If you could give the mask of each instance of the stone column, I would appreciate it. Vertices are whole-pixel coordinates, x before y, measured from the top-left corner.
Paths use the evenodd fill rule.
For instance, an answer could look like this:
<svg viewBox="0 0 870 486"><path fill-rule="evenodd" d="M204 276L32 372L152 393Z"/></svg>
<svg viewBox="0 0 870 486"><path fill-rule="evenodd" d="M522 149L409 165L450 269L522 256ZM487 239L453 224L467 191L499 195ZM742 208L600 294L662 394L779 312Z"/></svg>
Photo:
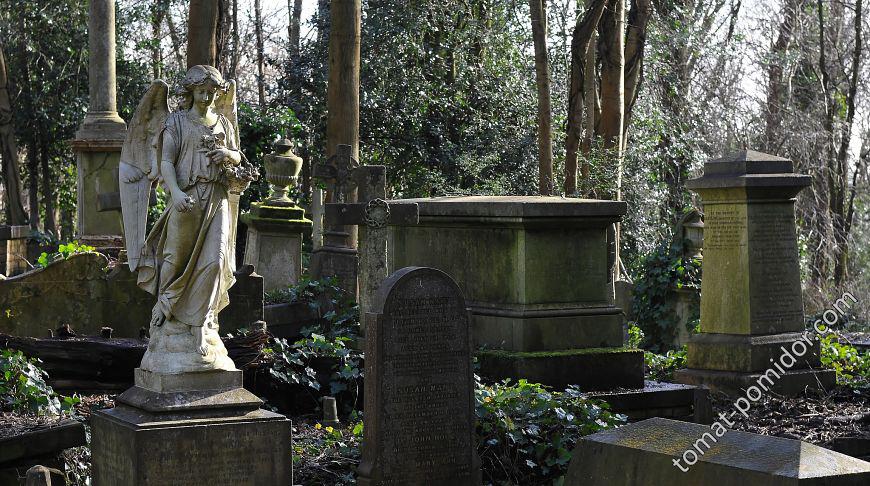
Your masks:
<svg viewBox="0 0 870 486"><path fill-rule="evenodd" d="M89 10L89 107L86 117L76 135L76 140L104 140L115 139L124 140L126 133L126 124L117 113L116 94L115 0L90 0Z"/></svg>
<svg viewBox="0 0 870 486"><path fill-rule="evenodd" d="M811 368L819 364L819 343L803 333L805 328L794 208L795 196L811 183L809 176L794 173L792 161L750 150L705 163L704 176L687 182L687 187L701 195L705 219L703 251L701 301L701 332L688 343L687 369L675 372L675 381L705 386L728 393L741 394L748 388L771 389L781 394L801 394L805 388L830 388L836 383L833 371L818 371Z"/></svg>
<svg viewBox="0 0 870 486"><path fill-rule="evenodd" d="M117 112L116 96L115 21L115 0L91 0L89 8L89 109L71 144L76 154L77 164L77 225L76 234L78 239L100 247L121 246L120 238L122 233L120 215L114 207L100 202L111 199L110 195L118 191L118 167L121 149L126 135L126 125Z"/></svg>

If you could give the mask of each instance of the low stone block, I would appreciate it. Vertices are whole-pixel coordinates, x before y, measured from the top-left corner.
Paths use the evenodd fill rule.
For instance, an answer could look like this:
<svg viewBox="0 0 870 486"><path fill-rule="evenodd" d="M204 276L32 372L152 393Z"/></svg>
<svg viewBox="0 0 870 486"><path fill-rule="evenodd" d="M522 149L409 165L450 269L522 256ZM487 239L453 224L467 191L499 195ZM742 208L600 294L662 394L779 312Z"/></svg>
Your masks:
<svg viewBox="0 0 870 486"><path fill-rule="evenodd" d="M473 331L475 343L512 351L548 351L568 349L607 347L620 347L623 343L622 315L620 310L614 307L579 310L571 315L487 315L478 309L475 316Z"/></svg>
<svg viewBox="0 0 870 486"><path fill-rule="evenodd" d="M619 428L590 435L580 441L574 451L568 474L564 484L568 486L733 486L761 485L770 486L857 486L870 483L870 463L800 441L736 431L725 431L721 434L707 426L659 418L654 418ZM683 461L680 469L673 461L682 458L687 450L697 451L696 446L705 452L690 466Z"/></svg>
<svg viewBox="0 0 870 486"><path fill-rule="evenodd" d="M537 382L563 389L572 384L589 391L608 390L621 387L628 388L640 388L644 387L643 368L643 352L635 349L619 348L589 348L559 351L541 352L516 352L497 350L481 351L477 353L480 363L480 374L488 379L497 380L508 378L517 379L524 378L532 382Z"/></svg>
<svg viewBox="0 0 870 486"><path fill-rule="evenodd" d="M694 369L682 369L674 372L674 381L681 383L702 386L731 395L742 395L749 387L762 385L777 394L789 396L794 396L802 393L807 389L824 391L832 389L836 384L836 373L832 370L815 370L811 369L788 371L784 374L777 373L780 377L770 374Z"/></svg>
<svg viewBox="0 0 870 486"><path fill-rule="evenodd" d="M278 414L264 410L256 410L228 416L199 417L189 412L172 415L155 415L130 407L122 405L111 409L95 412L92 416L92 474L94 486L114 486L122 484L133 486L184 486L201 485L254 486L265 485L290 486L291 473L290 440L291 436L290 421Z"/></svg>
<svg viewBox="0 0 870 486"><path fill-rule="evenodd" d="M808 343L802 339L803 333L790 333L754 336L747 335L703 333L693 336L688 345L688 355L687 364L688 368L727 371L762 372L771 367L773 362L779 361L785 349L798 359L797 368L819 367L819 342L814 340ZM797 348L795 354L793 347Z"/></svg>

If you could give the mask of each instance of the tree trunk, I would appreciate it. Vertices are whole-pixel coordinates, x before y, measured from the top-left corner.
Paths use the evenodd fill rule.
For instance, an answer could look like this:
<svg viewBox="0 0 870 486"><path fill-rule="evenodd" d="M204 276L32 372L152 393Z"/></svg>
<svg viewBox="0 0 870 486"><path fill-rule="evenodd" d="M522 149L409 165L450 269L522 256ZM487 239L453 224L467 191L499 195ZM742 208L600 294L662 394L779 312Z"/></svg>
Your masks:
<svg viewBox="0 0 870 486"><path fill-rule="evenodd" d="M152 40L151 53L152 75L153 79L159 79L161 76L162 55L160 42L162 37L161 32L163 17L166 13L168 9L168 4L163 0L153 0L151 16Z"/></svg>
<svg viewBox="0 0 870 486"><path fill-rule="evenodd" d="M24 210L21 197L21 187L20 170L18 156L18 148L14 133L14 128L12 124L13 113L8 88L8 80L2 44L0 46L0 160L2 160L2 174L5 185L5 203L6 222L11 225L22 225L27 223L27 216Z"/></svg>
<svg viewBox="0 0 870 486"><path fill-rule="evenodd" d="M847 208L848 176L848 160L855 114L862 52L864 47L862 38L863 30L863 0L856 0L855 7L855 36L849 83L846 95L846 115L842 125L842 130L839 149L836 154L836 169L838 189L836 193L837 198L832 206L834 233L836 243L834 251L834 279L836 285L840 285L846 280L848 268L848 245L853 213L852 207ZM855 198L850 198L849 207L853 204Z"/></svg>
<svg viewBox="0 0 870 486"><path fill-rule="evenodd" d="M231 79L235 79L238 68L240 56L240 40L238 18L238 0L232 0L232 15L231 13L232 31L233 49L228 74Z"/></svg>
<svg viewBox="0 0 870 486"><path fill-rule="evenodd" d="M39 196L38 192L39 184L39 157L37 147L35 143L31 143L28 147L27 155L28 177L28 198L30 217L30 225L32 230L39 230L41 222L39 207Z"/></svg>
<svg viewBox="0 0 870 486"><path fill-rule="evenodd" d="M781 111L784 103L787 85L784 73L783 65L793 37L793 33L797 20L803 9L804 0L788 0L784 6L784 19L779 28L777 39L771 50L771 60L768 69L768 82L766 124L765 134L766 150L772 154L776 154L778 150L777 134L782 120Z"/></svg>
<svg viewBox="0 0 870 486"><path fill-rule="evenodd" d="M547 47L547 31L546 0L530 0L530 11L534 49L538 107L538 143L539 191L540 195L551 195L553 191L553 165L551 104L549 70Z"/></svg>
<svg viewBox="0 0 870 486"><path fill-rule="evenodd" d="M170 11L168 12L166 18L174 55L179 69L182 69L185 64L181 49L181 38Z"/></svg>
<svg viewBox="0 0 870 486"><path fill-rule="evenodd" d="M574 30L571 45L569 99L566 137L565 194L570 195L577 193L577 169L578 151L583 130L583 113L586 102L586 85L590 77L594 83L594 66L592 71L587 71L586 60L596 31L605 5L605 0L592 0L587 3L586 12L578 20Z"/></svg>
<svg viewBox="0 0 870 486"><path fill-rule="evenodd" d="M299 56L301 24L302 0L288 0L288 8L291 13L289 25L289 47L291 59L295 59Z"/></svg>
<svg viewBox="0 0 870 486"><path fill-rule="evenodd" d="M647 29L652 12L651 0L632 0L632 7L630 11L626 28L624 59L624 83L625 87L624 100L623 136L622 147L625 150L628 130L634 105L638 97L643 77L643 63Z"/></svg>
<svg viewBox="0 0 870 486"><path fill-rule="evenodd" d="M202 64L216 66L218 51L217 40L220 9L219 0L190 0L188 26L188 33L187 68Z"/></svg>
<svg viewBox="0 0 870 486"><path fill-rule="evenodd" d="M612 152L617 159L621 159L622 149L622 136L624 128L625 91L624 76L625 59L624 42L624 0L609 0L610 8L606 9L602 17L599 32L599 50L602 56L602 65L600 94L601 98L601 118L598 133L602 136L604 148Z"/></svg>
<svg viewBox="0 0 870 486"><path fill-rule="evenodd" d="M330 11L331 23L329 33L329 82L328 87L327 156L333 155L338 144L351 144L353 156L359 159L359 116L361 5L360 0L332 0Z"/></svg>
<svg viewBox="0 0 870 486"><path fill-rule="evenodd" d="M254 0L255 21L254 23L256 42L257 67L258 73L257 77L258 99L260 109L264 111L266 107L265 82L265 67L264 50L263 31L261 1L259 0Z"/></svg>
<svg viewBox="0 0 870 486"><path fill-rule="evenodd" d="M44 135L40 137L41 142L40 159L40 167L42 175L43 191L43 203L45 210L45 214L44 231L49 234L55 237L59 237L56 221L56 215L55 211L56 203L55 199L54 182L51 172L49 156L49 149L47 141Z"/></svg>

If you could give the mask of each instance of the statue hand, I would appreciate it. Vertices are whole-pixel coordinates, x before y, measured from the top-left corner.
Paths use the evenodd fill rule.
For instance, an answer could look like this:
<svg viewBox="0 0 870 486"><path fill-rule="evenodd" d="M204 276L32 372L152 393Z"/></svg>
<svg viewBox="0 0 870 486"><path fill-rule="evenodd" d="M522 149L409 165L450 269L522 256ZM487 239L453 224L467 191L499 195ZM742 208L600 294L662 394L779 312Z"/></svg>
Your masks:
<svg viewBox="0 0 870 486"><path fill-rule="evenodd" d="M139 181L146 174L136 167L125 163L120 165L119 169L121 180L126 183L133 183Z"/></svg>
<svg viewBox="0 0 870 486"><path fill-rule="evenodd" d="M188 212L192 210L194 206L194 202L193 198L189 196L182 192L172 195L173 206L176 210L183 213Z"/></svg>
<svg viewBox="0 0 870 486"><path fill-rule="evenodd" d="M238 165L241 159L238 152L225 148L217 148L217 149L209 151L206 155L210 158L211 162L217 164L225 164Z"/></svg>

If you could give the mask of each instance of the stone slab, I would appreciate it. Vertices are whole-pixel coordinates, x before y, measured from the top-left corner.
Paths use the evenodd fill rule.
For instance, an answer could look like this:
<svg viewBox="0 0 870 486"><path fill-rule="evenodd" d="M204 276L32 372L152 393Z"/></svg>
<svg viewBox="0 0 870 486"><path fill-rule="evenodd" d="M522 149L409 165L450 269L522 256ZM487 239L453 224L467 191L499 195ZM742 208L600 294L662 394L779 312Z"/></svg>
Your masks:
<svg viewBox="0 0 870 486"><path fill-rule="evenodd" d="M120 212L104 212L99 209L99 194L118 192L118 177L116 171L119 165L120 155L120 146L108 146L102 151L91 150L85 151L80 146L73 146L76 152L77 168L77 238L85 237L122 234L121 216Z"/></svg>
<svg viewBox="0 0 870 486"><path fill-rule="evenodd" d="M232 389L242 387L243 383L242 370L231 371L219 370L195 373L171 374L157 373L138 368L134 369L134 378L136 386L155 392L162 393Z"/></svg>
<svg viewBox="0 0 870 486"><path fill-rule="evenodd" d="M82 423L74 420L65 420L55 425L16 436L0 439L0 469L7 463L19 462L27 459L54 454L58 454L65 449L86 445L85 429Z"/></svg>
<svg viewBox="0 0 870 486"><path fill-rule="evenodd" d="M627 212L627 203L620 201L610 201L555 197L527 196L450 196L444 197L395 200L390 203L418 203L420 217L441 216L481 217L494 218L504 217L511 218L527 218L604 217L612 219L618 219Z"/></svg>
<svg viewBox="0 0 870 486"><path fill-rule="evenodd" d="M94 486L200 486L257 486L264 485L287 486L291 485L292 469L290 450L291 424L285 417L265 410L256 410L233 416L211 417L196 417L152 415L123 405L112 409L97 411L92 416L92 477Z"/></svg>
<svg viewBox="0 0 870 486"><path fill-rule="evenodd" d="M773 392L781 395L790 396L801 394L807 389L825 391L833 389L836 384L836 373L832 370L799 370L789 371L777 378L770 374L766 379L761 373L751 373L696 369L682 369L674 372L674 381L681 383L701 386L733 396L745 394L745 390L752 386L758 386L760 382Z"/></svg>
<svg viewBox="0 0 870 486"><path fill-rule="evenodd" d="M176 413L205 410L247 410L256 409L264 402L255 395L241 387L229 389L207 390L161 393L135 386L125 391L117 397L115 401L152 413Z"/></svg>
<svg viewBox="0 0 870 486"><path fill-rule="evenodd" d="M491 380L498 380L509 378L516 380L522 378L561 389L573 384L586 391L610 390L618 388L629 388L638 389L644 387L643 368L643 354L642 350L619 348L588 348L571 350L544 352L514 352L499 350L486 350L476 352L480 365L480 374Z"/></svg>
<svg viewBox="0 0 870 486"><path fill-rule="evenodd" d="M773 486L863 486L870 482L870 463L800 441L736 431L717 433L707 426L659 418L654 418L615 429L597 433L581 439L573 452L573 456L565 482L566 486L736 486L758 485ZM686 450L696 450L695 445L702 437L710 447L697 443L704 453L685 473L671 462L682 457Z"/></svg>
<svg viewBox="0 0 870 486"><path fill-rule="evenodd" d="M803 333L789 333L757 336L707 333L701 333L692 337L687 345L688 349L687 368L725 371L762 372L770 368L773 361L778 361L784 352L782 347L791 352L793 345L802 354L794 368L819 367L819 342L813 339L810 345L801 339ZM796 341L804 344L795 345Z"/></svg>

